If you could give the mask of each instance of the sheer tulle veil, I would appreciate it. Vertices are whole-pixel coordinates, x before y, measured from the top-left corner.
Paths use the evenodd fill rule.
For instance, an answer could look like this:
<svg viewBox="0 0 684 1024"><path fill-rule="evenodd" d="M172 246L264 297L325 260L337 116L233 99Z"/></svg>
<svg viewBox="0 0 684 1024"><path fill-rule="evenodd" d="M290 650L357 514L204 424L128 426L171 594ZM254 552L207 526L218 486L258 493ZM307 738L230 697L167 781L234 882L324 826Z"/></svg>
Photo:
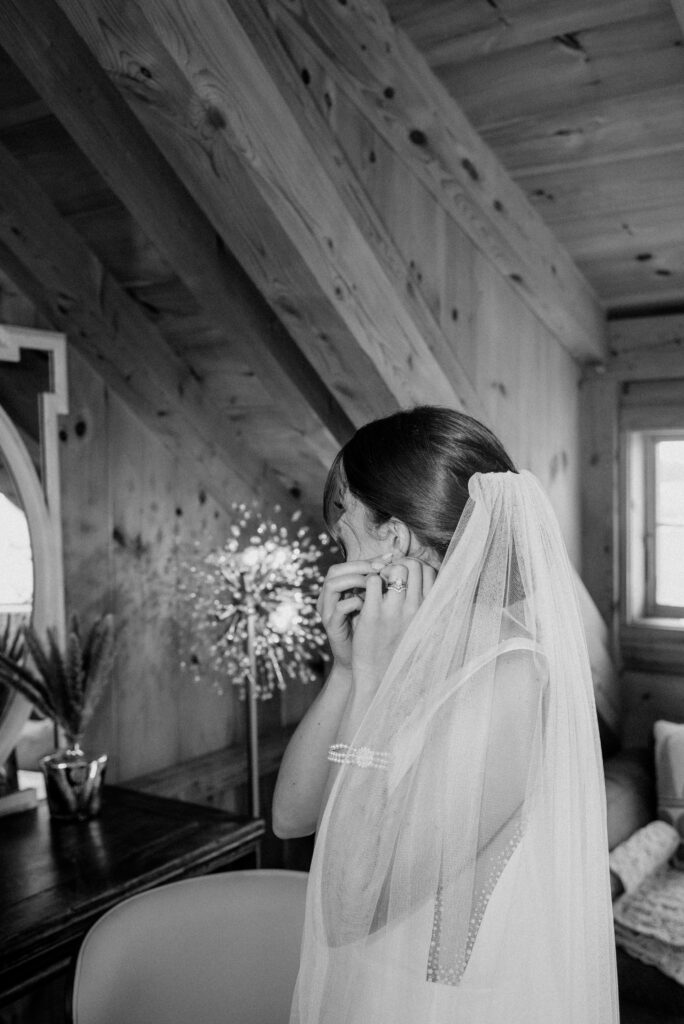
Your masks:
<svg viewBox="0 0 684 1024"><path fill-rule="evenodd" d="M556 518L539 483L531 473L476 473L469 482L469 500L433 587L400 644L353 743L387 755L380 766L341 765L321 821L310 874L301 967L291 1015L296 1024L578 1024L616 1024L618 1015L605 817L605 791L590 670L570 566Z"/></svg>

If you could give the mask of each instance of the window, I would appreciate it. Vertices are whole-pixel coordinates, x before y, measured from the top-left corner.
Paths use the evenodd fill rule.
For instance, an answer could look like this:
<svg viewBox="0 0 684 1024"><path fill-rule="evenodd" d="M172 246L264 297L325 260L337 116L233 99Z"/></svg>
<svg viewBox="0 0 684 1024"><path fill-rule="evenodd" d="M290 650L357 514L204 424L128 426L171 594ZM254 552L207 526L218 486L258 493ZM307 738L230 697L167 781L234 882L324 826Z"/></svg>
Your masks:
<svg viewBox="0 0 684 1024"><path fill-rule="evenodd" d="M645 617L650 618L684 618L684 433L655 432L646 434L644 440L644 519Z"/></svg>
<svg viewBox="0 0 684 1024"><path fill-rule="evenodd" d="M624 383L619 404L619 432L621 439L621 500L619 515L622 539L618 570L621 575L621 623L631 636L633 630L655 634L666 630L674 643L684 642L684 380L652 380Z"/></svg>
<svg viewBox="0 0 684 1024"><path fill-rule="evenodd" d="M675 632L684 640L684 381L651 381L634 383L623 387L620 410L622 499L621 524L621 623L629 629L666 630L673 641L679 642Z"/></svg>

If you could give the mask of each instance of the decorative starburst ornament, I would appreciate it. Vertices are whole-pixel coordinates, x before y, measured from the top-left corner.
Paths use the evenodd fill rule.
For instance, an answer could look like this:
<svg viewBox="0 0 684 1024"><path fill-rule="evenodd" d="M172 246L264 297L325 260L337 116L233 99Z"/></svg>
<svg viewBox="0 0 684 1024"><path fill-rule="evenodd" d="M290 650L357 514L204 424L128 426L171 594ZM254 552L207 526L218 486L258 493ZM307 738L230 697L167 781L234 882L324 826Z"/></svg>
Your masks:
<svg viewBox="0 0 684 1024"><path fill-rule="evenodd" d="M312 663L315 659L327 660L326 639L315 605L323 578L319 564L328 540L326 534L314 539L307 526L297 526L302 512L293 513L289 527L279 525L256 508L242 504L232 506L237 519L230 529L230 537L222 547L185 564L186 576L179 588L187 604L190 649L181 666L197 681L225 679L240 687L242 696L248 689L261 699L269 699L275 691L285 690L288 680L306 683L317 678ZM281 511L276 505L274 515Z"/></svg>

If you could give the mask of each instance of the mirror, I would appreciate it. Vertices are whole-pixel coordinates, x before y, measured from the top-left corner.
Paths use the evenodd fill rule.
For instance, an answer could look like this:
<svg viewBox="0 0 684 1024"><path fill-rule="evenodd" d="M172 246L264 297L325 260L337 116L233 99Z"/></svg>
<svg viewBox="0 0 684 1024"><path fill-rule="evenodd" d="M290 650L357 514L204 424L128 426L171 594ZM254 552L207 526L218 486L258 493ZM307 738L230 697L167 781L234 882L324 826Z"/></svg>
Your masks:
<svg viewBox="0 0 684 1024"><path fill-rule="evenodd" d="M0 324L0 510L15 532L13 543L0 547L0 566L8 587L0 592L0 623L4 623L6 615L29 617L38 631L43 633L48 626L56 629L59 639L63 640L65 630L59 483L58 416L68 411L66 377L66 341L63 335ZM14 747L31 710L30 703L17 694L0 693L0 765L4 764ZM11 600L12 586L17 587L14 605ZM1 530L9 533L9 525Z"/></svg>
<svg viewBox="0 0 684 1024"><path fill-rule="evenodd" d="M9 618L11 624L18 624L30 618L33 601L33 563L28 522L19 492L13 477L0 448L0 567L0 625L2 629Z"/></svg>

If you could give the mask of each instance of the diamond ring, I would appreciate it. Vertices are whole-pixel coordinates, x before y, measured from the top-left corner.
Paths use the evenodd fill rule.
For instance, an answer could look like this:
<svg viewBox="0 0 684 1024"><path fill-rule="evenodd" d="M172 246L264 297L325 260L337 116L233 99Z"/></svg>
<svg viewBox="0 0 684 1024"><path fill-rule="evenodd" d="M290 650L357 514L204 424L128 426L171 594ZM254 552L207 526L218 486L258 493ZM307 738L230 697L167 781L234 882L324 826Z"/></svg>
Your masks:
<svg viewBox="0 0 684 1024"><path fill-rule="evenodd" d="M393 580L387 582L387 589L391 589L397 592L402 592L407 590L407 583L402 580Z"/></svg>

